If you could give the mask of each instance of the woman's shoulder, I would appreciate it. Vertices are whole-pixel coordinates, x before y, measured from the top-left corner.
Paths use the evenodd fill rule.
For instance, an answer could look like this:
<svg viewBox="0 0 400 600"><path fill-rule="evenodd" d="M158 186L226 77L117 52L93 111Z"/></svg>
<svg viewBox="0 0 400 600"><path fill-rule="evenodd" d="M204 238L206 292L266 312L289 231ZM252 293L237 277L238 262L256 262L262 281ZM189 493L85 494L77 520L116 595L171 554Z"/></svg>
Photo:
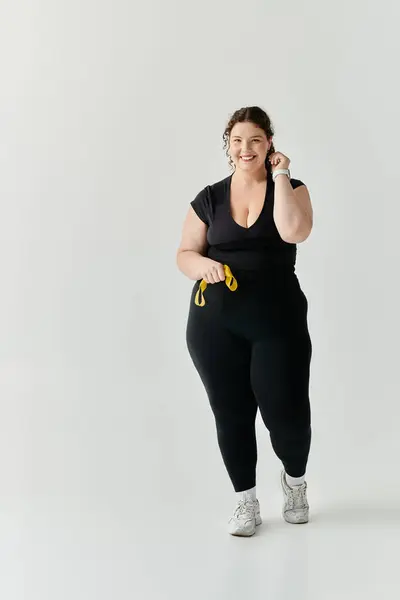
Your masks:
<svg viewBox="0 0 400 600"><path fill-rule="evenodd" d="M306 184L302 181L302 180L294 178L291 178L290 181L293 189L295 189L301 186Z"/></svg>
<svg viewBox="0 0 400 600"><path fill-rule="evenodd" d="M207 186L210 190L213 193L226 192L227 189L231 178L231 176L228 176L211 184Z"/></svg>
<svg viewBox="0 0 400 600"><path fill-rule="evenodd" d="M199 191L194 199L190 203L193 208L200 219L208 225L210 225L214 217L216 205L222 201L225 196L230 177L225 178L209 184L208 184Z"/></svg>

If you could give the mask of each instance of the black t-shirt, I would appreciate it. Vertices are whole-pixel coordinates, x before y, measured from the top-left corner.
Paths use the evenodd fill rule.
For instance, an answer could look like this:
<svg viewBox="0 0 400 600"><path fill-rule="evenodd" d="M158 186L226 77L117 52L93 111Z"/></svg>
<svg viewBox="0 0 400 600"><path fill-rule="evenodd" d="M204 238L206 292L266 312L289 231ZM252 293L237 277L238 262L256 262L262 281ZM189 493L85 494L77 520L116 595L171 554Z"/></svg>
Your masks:
<svg viewBox="0 0 400 600"><path fill-rule="evenodd" d="M281 239L273 218L274 194L275 184L272 178L272 174L268 171L267 189L264 204L256 222L248 228L241 226L233 219L230 209L230 190L232 175L201 190L191 204L199 218L208 226L207 235L208 248L207 257L227 265L232 269L254 270L289 269L294 271L297 251L296 244L287 243ZM290 179L293 189L305 184L297 179Z"/></svg>

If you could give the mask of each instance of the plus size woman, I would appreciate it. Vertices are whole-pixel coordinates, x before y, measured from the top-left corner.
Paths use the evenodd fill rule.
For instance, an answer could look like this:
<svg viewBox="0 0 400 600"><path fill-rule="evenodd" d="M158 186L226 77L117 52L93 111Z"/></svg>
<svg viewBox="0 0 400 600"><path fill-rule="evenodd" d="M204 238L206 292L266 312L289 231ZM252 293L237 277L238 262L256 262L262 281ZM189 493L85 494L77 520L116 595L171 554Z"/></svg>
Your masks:
<svg viewBox="0 0 400 600"><path fill-rule="evenodd" d="M185 220L177 258L178 267L187 277L195 281L191 296L187 328L187 345L191 358L204 386L215 421L218 443L225 466L236 496L236 506L227 526L232 535L251 536L262 521L256 491L257 445L255 423L258 409L269 433L273 449L282 464L281 481L284 498L283 517L289 524L308 523L309 509L305 476L311 441L311 416L309 394L309 383L312 348L307 322L308 302L295 272L297 245L307 239L312 229L313 215L309 193L303 181L291 178L289 157L273 148L274 131L269 117L260 107L244 107L233 114L224 131L224 145L233 171L228 177L204 187L192 201Z"/></svg>

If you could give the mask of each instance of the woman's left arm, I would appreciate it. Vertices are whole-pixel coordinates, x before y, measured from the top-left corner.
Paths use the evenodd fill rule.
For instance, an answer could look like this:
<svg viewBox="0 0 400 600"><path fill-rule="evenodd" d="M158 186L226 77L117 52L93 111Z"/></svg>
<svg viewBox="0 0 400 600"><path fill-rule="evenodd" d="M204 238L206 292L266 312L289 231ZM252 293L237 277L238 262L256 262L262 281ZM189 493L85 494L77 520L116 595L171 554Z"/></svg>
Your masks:
<svg viewBox="0 0 400 600"><path fill-rule="evenodd" d="M277 228L280 235L283 240L289 243L299 243L305 241L310 234L313 226L313 210L307 186L303 185L293 189L289 179L285 174L278 174L275 180L274 209L273 217Z"/></svg>

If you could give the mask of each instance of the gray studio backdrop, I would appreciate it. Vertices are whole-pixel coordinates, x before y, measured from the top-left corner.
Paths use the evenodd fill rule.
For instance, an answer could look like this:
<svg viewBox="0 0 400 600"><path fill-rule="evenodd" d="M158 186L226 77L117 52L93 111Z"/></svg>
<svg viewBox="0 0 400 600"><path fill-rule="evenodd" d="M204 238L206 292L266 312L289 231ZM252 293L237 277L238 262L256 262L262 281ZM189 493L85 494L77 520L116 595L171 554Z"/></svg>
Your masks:
<svg viewBox="0 0 400 600"><path fill-rule="evenodd" d="M201 188L230 174L222 148L222 131L231 112L244 105L259 104L270 113L276 130L275 147L292 158L292 175L308 184L315 211L314 232L298 250L298 275L309 300L309 322L314 348L311 389L315 438L309 468L316 499L329 503L329 492L340 478L345 498L351 498L354 473L389 491L399 449L399 266L398 79L394 74L398 12L395 3L288 1L279 8L275 2L211 2L149 2L70 0L4 1L0 4L1 107L0 124L0 247L0 516L1 596L10 600L25 598L108 598L117 585L104 566L113 560L115 539L128 543L123 523L148 514L173 513L175 495L183 496L189 513L201 500L216 502L215 517L228 507L232 492L216 445L214 427L204 391L185 349L185 327L192 283L175 269L175 254L188 205ZM259 488L274 487L279 468L262 425L258 423L260 449ZM123 562L113 562L123 593ZM64 577L67 566L74 568L74 579ZM73 595L73 581L80 580L80 592ZM132 544L131 559L143 551Z"/></svg>

